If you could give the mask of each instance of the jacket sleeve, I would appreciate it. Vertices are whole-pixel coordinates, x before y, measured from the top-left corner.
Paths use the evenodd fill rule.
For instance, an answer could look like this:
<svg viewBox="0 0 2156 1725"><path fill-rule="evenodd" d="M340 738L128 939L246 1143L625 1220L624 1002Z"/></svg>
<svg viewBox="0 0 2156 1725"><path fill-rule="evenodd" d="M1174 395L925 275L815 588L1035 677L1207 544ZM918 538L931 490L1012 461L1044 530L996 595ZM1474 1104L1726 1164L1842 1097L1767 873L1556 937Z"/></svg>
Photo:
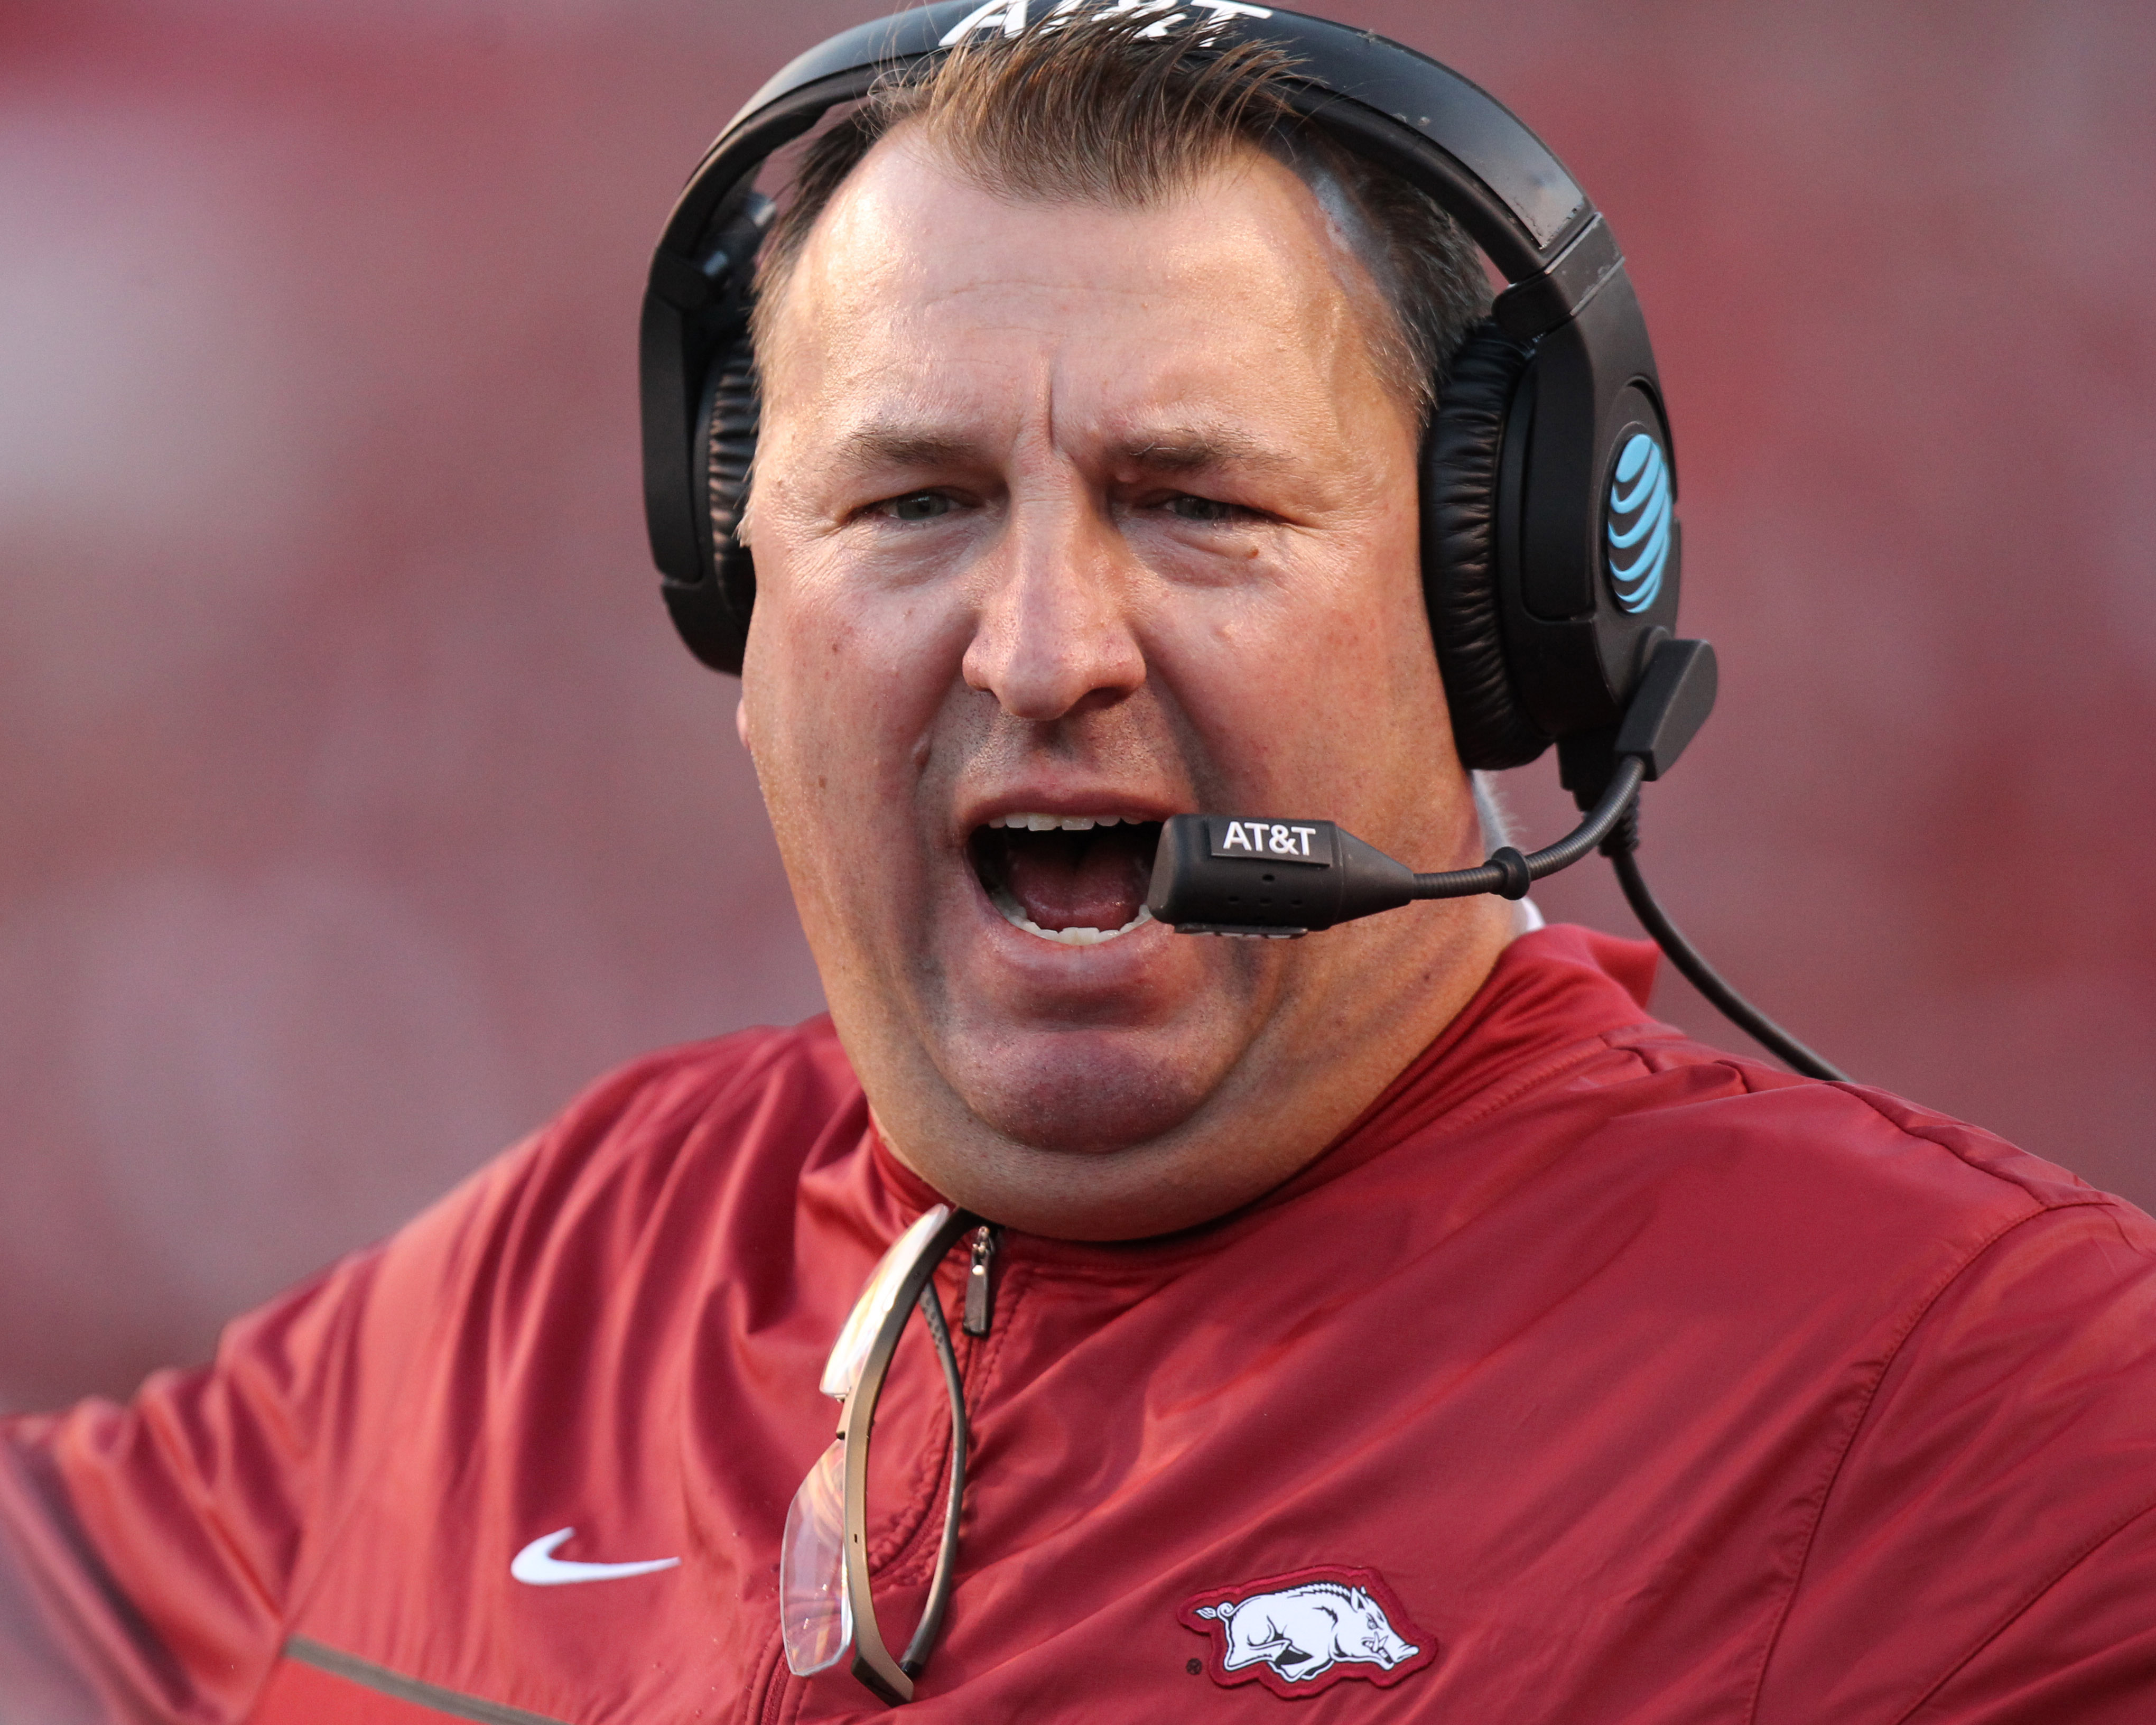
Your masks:
<svg viewBox="0 0 2156 1725"><path fill-rule="evenodd" d="M0 1421L0 1725L234 1725L244 1717L281 1646L284 1625L311 1546L333 1534L338 1507L362 1487L393 1427L398 1386L440 1321L474 1234L503 1200L519 1156L496 1163L382 1246L357 1255L228 1328L209 1367L155 1374L126 1406L93 1399L62 1414Z"/></svg>
<svg viewBox="0 0 2156 1725"><path fill-rule="evenodd" d="M1761 1688L1757 1725L1826 1719L1892 1725L2140 1725L2156 1717L2156 1223L2112 1199L2045 1210L2002 1235L1933 1300L1883 1368L1825 1496Z"/></svg>
<svg viewBox="0 0 2156 1725"><path fill-rule="evenodd" d="M229 1327L210 1368L154 1375L127 1407L95 1399L56 1416L15 1420L0 1427L0 1701L3 1722L215 1721L237 1717L276 1653L282 1605L310 1508L316 1430L348 1347L352 1307L363 1297L372 1264L361 1259Z"/></svg>

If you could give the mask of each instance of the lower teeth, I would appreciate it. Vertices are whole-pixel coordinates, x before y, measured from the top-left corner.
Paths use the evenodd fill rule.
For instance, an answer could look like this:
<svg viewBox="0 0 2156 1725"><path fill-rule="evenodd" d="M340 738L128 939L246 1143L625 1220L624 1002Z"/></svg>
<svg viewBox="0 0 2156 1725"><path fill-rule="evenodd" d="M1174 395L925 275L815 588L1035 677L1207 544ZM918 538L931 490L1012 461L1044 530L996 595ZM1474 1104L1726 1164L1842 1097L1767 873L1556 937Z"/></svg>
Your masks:
<svg viewBox="0 0 2156 1725"><path fill-rule="evenodd" d="M991 900L1005 919L1024 932L1050 941L1073 946L1087 946L1109 941L1130 932L1152 919L1149 909L1142 905L1134 917L1120 927L1106 931L1094 927L1073 927L1055 931L1041 927L1027 916L1022 906L1007 890L998 887L991 890Z"/></svg>

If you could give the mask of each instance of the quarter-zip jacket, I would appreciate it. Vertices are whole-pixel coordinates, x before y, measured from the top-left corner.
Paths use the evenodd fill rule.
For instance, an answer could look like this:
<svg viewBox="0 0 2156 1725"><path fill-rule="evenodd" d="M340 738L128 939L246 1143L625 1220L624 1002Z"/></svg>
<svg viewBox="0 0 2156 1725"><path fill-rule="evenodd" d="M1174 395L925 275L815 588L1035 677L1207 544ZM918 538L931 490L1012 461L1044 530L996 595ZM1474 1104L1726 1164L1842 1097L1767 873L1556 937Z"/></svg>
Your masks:
<svg viewBox="0 0 2156 1725"><path fill-rule="evenodd" d="M1188 1235L1127 1245L1004 1236L989 1334L960 1332L963 1253L942 1271L973 1433L957 1589L910 1716L926 1722L1240 1720L1515 1722L2143 1722L2156 1706L2156 1224L1996 1139L1871 1090L1809 1082L1697 1045L1644 1015L1650 949L1555 927L1515 942L1472 1004L1339 1142L1265 1201ZM211 1368L153 1378L134 1400L0 1425L0 1722L412 1725L446 1717L589 1725L866 1720L883 1711L844 1671L794 1679L780 1654L776 1567L786 1506L836 1423L816 1385L825 1353L876 1257L934 1196L887 1153L831 1029L822 1020L658 1055L617 1076L404 1230L230 1328ZM875 1430L869 1505L878 1615L897 1645L919 1611L939 1522L949 1433L942 1377L916 1324L893 1368ZM562 1530L552 1562L674 1566L538 1586L511 1575L517 1554Z"/></svg>

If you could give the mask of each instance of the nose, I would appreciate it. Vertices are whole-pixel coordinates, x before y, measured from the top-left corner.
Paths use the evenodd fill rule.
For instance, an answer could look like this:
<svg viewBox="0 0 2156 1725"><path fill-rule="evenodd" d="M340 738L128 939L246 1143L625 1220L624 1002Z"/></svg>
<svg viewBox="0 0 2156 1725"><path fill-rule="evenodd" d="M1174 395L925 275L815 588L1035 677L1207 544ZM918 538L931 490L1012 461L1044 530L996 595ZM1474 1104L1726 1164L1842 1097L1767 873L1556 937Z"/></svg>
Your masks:
<svg viewBox="0 0 2156 1725"><path fill-rule="evenodd" d="M1068 496L1014 504L1001 542L984 561L974 631L962 665L968 685L993 694L1005 715L1045 723L1087 707L1111 704L1132 693L1146 679L1145 659L1131 613L1137 565L1111 522L1083 497Z"/></svg>

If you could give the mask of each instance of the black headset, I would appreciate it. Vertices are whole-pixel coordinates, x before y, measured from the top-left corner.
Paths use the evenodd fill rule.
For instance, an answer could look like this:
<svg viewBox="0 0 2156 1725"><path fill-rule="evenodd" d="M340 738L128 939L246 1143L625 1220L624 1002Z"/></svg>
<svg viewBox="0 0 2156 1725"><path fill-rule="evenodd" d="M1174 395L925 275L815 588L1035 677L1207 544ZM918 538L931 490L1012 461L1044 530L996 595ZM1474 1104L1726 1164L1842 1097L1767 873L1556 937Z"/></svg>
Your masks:
<svg viewBox="0 0 2156 1725"><path fill-rule="evenodd" d="M1458 220L1511 284L1453 361L1425 440L1421 485L1424 590L1460 756L1469 768L1503 768L1533 760L1553 741L1614 728L1661 632L1672 633L1679 593L1680 539L1668 421L1645 322L1609 226L1554 156L1500 104L1455 71L1368 33L1273 8L1196 0L1167 21L1224 45L1244 39L1277 44L1292 63L1291 106L1345 146L1424 189ZM1025 0L987 7L952 0L850 29L794 60L757 93L706 152L669 218L650 269L640 331L646 520L667 605L690 650L716 670L739 672L756 587L751 555L734 536L754 449L759 404L747 334L747 284L771 205L752 186L767 157L889 73L913 66L976 33L1024 27Z"/></svg>
<svg viewBox="0 0 2156 1725"><path fill-rule="evenodd" d="M1481 869L1412 877L1389 901L1488 891L1511 896L1598 847L1613 860L1633 908L1674 961L1727 1014L1802 1071L1841 1076L1735 994L1656 906L1635 865L1637 788L1671 765L1712 707L1717 672L1707 643L1673 641L1681 565L1672 444L1657 370L1642 314L1609 227L1554 154L1499 102L1444 64L1366 31L1239 0L1034 0L1040 19L1142 10L1163 14L1157 28L1203 32L1206 48L1249 41L1279 48L1290 62L1286 100L1309 125L1429 194L1459 222L1508 283L1450 365L1424 439L1420 475L1422 583L1459 758L1475 770L1518 767L1558 742L1563 781L1590 816L1567 840L1528 856L1503 847ZM752 558L736 536L755 450L760 402L747 327L753 261L774 206L753 184L765 161L828 114L978 33L1025 28L1029 0L949 0L852 28L798 58L761 89L711 145L672 210L651 263L639 335L646 521L666 603L690 649L714 670L739 673L756 593ZM1204 816L1172 821L1154 880L1157 914L1183 896L1208 907L1173 922L1188 932L1276 932L1220 922L1226 886L1204 875Z"/></svg>

